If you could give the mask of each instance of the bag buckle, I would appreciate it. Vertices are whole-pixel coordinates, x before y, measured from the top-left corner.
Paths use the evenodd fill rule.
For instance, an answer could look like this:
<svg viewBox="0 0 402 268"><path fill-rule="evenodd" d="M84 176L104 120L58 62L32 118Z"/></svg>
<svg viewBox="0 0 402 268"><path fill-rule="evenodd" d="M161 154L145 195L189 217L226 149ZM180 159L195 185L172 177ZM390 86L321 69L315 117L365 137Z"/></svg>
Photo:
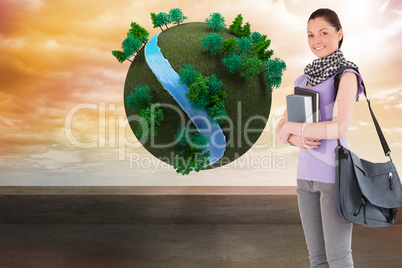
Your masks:
<svg viewBox="0 0 402 268"><path fill-rule="evenodd" d="M392 177L392 172L390 172L389 175L389 186L390 190L393 190Z"/></svg>
<svg viewBox="0 0 402 268"><path fill-rule="evenodd" d="M367 206L366 199L363 194L361 194L361 198L362 202L365 206Z"/></svg>
<svg viewBox="0 0 402 268"><path fill-rule="evenodd" d="M367 224L366 217L366 208L367 204L366 199L363 194L361 194L361 198L362 202L357 213L354 213L354 216L357 216L360 212L360 211L363 206L364 225L365 224Z"/></svg>
<svg viewBox="0 0 402 268"><path fill-rule="evenodd" d="M364 222L364 224L367 224L366 217L366 209L367 205L365 197L362 195L362 201L364 205L363 208Z"/></svg>
<svg viewBox="0 0 402 268"><path fill-rule="evenodd" d="M392 162L392 159L390 155L391 151L388 151L385 155L385 156L389 157L391 162Z"/></svg>

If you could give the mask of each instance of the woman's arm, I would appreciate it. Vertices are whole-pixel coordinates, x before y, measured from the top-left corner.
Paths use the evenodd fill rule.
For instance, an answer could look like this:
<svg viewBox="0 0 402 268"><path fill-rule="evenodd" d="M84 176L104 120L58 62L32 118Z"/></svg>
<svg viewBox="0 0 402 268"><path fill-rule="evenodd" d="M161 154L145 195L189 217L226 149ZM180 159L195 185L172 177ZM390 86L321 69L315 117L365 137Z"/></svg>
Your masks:
<svg viewBox="0 0 402 268"><path fill-rule="evenodd" d="M288 144L292 144L296 146L305 151L306 151L313 148L317 148L321 144L321 140L317 139L315 140L308 138L303 138L300 136L295 135L291 134L287 140L281 140L281 142ZM287 109L285 109L285 111L282 117L277 126L276 130L277 138L280 139L279 133L280 133L282 126L287 122Z"/></svg>
<svg viewBox="0 0 402 268"><path fill-rule="evenodd" d="M287 110L286 108L281 119L277 125L276 130L276 135L279 140L284 143L289 144L291 143L287 140L289 139L283 140L280 139L280 134L279 136L282 127L287 121L288 123L287 118Z"/></svg>
<svg viewBox="0 0 402 268"><path fill-rule="evenodd" d="M340 139L345 135L351 121L353 112L353 106L357 93L357 77L355 73L347 72L342 75L340 80L338 92L335 103L334 103L332 120L313 123L307 123L285 122L281 127L279 134L279 140L288 140L291 134L316 139Z"/></svg>

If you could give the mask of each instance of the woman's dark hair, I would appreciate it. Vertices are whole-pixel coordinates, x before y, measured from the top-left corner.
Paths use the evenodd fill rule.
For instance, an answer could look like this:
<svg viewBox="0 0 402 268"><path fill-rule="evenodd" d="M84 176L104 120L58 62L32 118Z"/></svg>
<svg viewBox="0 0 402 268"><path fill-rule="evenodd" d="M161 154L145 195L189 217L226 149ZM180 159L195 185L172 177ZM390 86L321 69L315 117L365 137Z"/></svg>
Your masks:
<svg viewBox="0 0 402 268"><path fill-rule="evenodd" d="M309 21L313 19L319 18L323 18L324 19L335 28L336 28L336 31L338 31L343 28L342 27L338 16L333 10L325 8L321 8L313 12L310 16L308 20ZM339 42L338 45L338 49L340 49L343 41L343 35L342 38Z"/></svg>

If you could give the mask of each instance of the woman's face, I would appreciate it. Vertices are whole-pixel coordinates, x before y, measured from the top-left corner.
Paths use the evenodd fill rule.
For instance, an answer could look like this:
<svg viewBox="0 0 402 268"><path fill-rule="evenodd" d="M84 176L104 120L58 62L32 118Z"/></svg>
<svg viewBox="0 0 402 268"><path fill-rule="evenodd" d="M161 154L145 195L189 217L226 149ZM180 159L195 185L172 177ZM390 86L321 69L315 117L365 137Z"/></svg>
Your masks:
<svg viewBox="0 0 402 268"><path fill-rule="evenodd" d="M343 33L342 29L336 32L336 28L327 22L324 18L320 17L313 19L308 22L307 27L308 43L311 50L317 57L321 58L329 55L338 50L338 42L342 39Z"/></svg>

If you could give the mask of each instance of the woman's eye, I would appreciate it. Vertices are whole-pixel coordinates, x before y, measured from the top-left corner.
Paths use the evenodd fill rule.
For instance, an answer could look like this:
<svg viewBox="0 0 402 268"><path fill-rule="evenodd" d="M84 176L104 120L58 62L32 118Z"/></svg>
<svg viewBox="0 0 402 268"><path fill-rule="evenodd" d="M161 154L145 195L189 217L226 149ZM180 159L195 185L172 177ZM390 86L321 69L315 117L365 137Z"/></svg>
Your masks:
<svg viewBox="0 0 402 268"><path fill-rule="evenodd" d="M310 38L314 36L310 34L309 36L308 34L308 38Z"/></svg>
<svg viewBox="0 0 402 268"><path fill-rule="evenodd" d="M327 33L326 32L322 32L322 35L326 35Z"/></svg>

